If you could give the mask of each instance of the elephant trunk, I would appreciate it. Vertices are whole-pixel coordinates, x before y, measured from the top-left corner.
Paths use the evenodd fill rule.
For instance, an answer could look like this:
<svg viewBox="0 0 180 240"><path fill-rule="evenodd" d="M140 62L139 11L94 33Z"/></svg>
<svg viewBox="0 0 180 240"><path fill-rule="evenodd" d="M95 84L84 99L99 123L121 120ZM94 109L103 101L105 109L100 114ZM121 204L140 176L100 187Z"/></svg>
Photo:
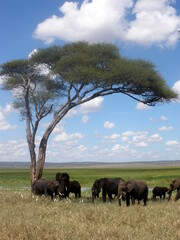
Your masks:
<svg viewBox="0 0 180 240"><path fill-rule="evenodd" d="M94 204L94 200L95 198L93 194L92 193L92 201Z"/></svg>
<svg viewBox="0 0 180 240"><path fill-rule="evenodd" d="M119 206L121 206L121 200L123 197L123 191L120 189L118 189L118 198Z"/></svg>
<svg viewBox="0 0 180 240"><path fill-rule="evenodd" d="M172 190L168 190L167 194L170 195L168 197L168 201L170 201L172 194Z"/></svg>

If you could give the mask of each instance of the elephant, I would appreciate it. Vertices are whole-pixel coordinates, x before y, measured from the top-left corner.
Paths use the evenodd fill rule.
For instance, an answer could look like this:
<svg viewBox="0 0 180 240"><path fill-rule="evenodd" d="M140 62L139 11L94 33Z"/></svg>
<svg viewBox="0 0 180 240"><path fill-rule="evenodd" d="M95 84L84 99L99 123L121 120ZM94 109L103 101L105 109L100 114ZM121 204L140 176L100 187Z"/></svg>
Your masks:
<svg viewBox="0 0 180 240"><path fill-rule="evenodd" d="M139 180L131 180L129 181L120 181L119 185L118 186L118 194L119 206L121 206L121 199L123 196L123 192L125 195L126 201L126 205L129 206L130 204L130 197L131 199L132 204L135 204L135 199L139 200L138 201L138 205L142 199L144 202L144 206L146 205L148 196L148 188L147 184L143 181Z"/></svg>
<svg viewBox="0 0 180 240"><path fill-rule="evenodd" d="M93 203L95 198L99 198L99 194L101 190L100 183L101 185L101 179L97 179L97 181L96 179L93 185L91 190L92 192L92 201Z"/></svg>
<svg viewBox="0 0 180 240"><path fill-rule="evenodd" d="M177 178L173 180L172 181L170 184L169 189L167 193L168 195L169 193L168 202L170 200L172 195L172 191L177 190L177 193L175 197L175 201L177 201L180 197L180 178Z"/></svg>
<svg viewBox="0 0 180 240"><path fill-rule="evenodd" d="M92 202L94 202L94 199L99 197L99 194L102 188L102 194L103 202L106 202L106 195L108 195L109 201L112 202L112 194L114 194L116 198L117 194L118 186L120 181L125 181L121 178L103 178L95 180L95 181L92 187Z"/></svg>
<svg viewBox="0 0 180 240"><path fill-rule="evenodd" d="M40 179L36 181L35 181L32 186L32 193L36 195L40 195L40 196L42 195L49 196L47 195L51 196L52 201L54 197L54 196L58 195L60 196L61 189L60 184L58 181L52 180L54 181L48 180L44 180Z"/></svg>
<svg viewBox="0 0 180 240"><path fill-rule="evenodd" d="M168 189L167 187L161 187L157 186L153 188L152 193L153 193L152 200L156 200L156 197L159 196L160 198L160 202L162 198L162 196L164 200L166 196L166 191L167 193Z"/></svg>
<svg viewBox="0 0 180 240"><path fill-rule="evenodd" d="M80 199L81 195L81 186L79 182L75 180L73 181L69 181L69 193L74 193L75 194L75 198L77 198L77 195Z"/></svg>
<svg viewBox="0 0 180 240"><path fill-rule="evenodd" d="M63 173L57 172L56 175L55 180L56 178L56 182L57 181L61 184L63 180L63 185L65 185L65 191L64 195L66 195L63 197L68 197L69 195L69 181L70 177L69 177L68 173Z"/></svg>

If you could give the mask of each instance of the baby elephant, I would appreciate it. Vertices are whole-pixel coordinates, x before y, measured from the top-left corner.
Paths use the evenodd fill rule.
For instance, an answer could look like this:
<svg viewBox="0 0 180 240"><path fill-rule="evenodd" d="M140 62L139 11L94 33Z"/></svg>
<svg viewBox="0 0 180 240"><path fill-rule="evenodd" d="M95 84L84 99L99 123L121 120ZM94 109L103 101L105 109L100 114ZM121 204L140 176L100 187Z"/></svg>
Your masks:
<svg viewBox="0 0 180 240"><path fill-rule="evenodd" d="M154 200L155 201L157 196L161 197L160 198L160 202L163 196L163 199L165 199L166 193L168 190L168 188L166 187L161 187L157 186L153 188L152 193L153 193L152 200Z"/></svg>
<svg viewBox="0 0 180 240"><path fill-rule="evenodd" d="M79 182L75 180L73 181L69 181L69 194L70 192L75 194L75 198L77 198L77 195L80 199L81 195L81 186Z"/></svg>

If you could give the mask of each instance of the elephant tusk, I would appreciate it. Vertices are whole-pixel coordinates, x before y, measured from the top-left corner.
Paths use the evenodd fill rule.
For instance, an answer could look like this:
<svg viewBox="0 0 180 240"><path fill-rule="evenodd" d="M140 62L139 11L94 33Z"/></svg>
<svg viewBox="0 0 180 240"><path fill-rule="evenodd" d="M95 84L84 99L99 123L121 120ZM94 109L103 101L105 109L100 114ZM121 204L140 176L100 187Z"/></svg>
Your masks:
<svg viewBox="0 0 180 240"><path fill-rule="evenodd" d="M64 196L64 194L60 192L58 192L60 196Z"/></svg>
<svg viewBox="0 0 180 240"><path fill-rule="evenodd" d="M122 195L120 195L119 199L123 198L122 197Z"/></svg>

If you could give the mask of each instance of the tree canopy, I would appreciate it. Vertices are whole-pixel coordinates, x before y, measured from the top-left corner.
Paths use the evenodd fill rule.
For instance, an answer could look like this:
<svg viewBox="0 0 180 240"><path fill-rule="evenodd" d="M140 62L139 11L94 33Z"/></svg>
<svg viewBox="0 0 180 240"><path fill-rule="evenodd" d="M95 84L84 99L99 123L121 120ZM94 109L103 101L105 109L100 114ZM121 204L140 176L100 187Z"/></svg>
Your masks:
<svg viewBox="0 0 180 240"><path fill-rule="evenodd" d="M159 103L167 102L178 96L167 86L165 81L152 63L144 60L132 60L121 56L117 47L111 44L104 43L91 45L86 42L78 42L59 46L55 46L44 49L40 49L28 59L17 60L2 64L0 74L3 78L3 89L8 90L13 90L14 95L14 107L18 109L23 119L26 119L26 127L27 139L31 160L31 180L41 178L45 159L48 138L55 127L67 113L71 108L91 100L97 97L109 95L116 93L121 93L145 104L153 106ZM52 120L44 133L40 142L38 156L36 159L35 147L35 139L39 123L42 119L53 112Z"/></svg>

